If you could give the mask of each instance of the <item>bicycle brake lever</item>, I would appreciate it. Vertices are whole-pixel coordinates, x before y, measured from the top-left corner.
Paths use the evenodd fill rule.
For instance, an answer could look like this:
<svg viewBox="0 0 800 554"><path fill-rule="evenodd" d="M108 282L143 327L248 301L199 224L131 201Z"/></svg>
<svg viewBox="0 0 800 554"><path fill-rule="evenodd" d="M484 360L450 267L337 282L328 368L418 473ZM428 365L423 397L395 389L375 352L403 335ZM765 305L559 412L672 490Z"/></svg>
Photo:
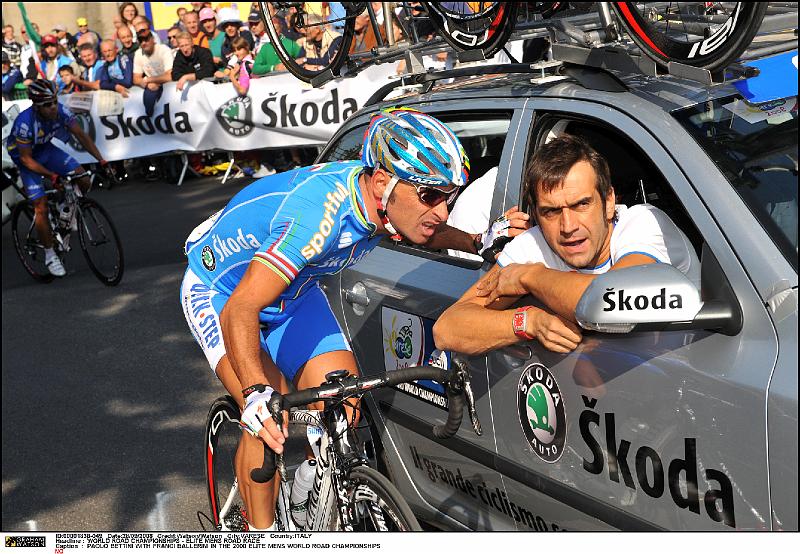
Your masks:
<svg viewBox="0 0 800 554"><path fill-rule="evenodd" d="M478 417L475 407L474 395L471 386L471 379L469 371L463 361L454 358L453 362L456 369L460 376L464 395L472 425L475 432L478 436L482 436L482 427Z"/></svg>

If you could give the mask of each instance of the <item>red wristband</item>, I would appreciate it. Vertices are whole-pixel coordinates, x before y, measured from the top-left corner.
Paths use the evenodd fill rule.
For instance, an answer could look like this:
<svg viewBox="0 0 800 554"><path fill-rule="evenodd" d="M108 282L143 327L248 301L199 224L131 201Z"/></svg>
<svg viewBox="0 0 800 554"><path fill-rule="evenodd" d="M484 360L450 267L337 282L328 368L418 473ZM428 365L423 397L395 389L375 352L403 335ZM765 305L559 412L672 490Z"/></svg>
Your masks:
<svg viewBox="0 0 800 554"><path fill-rule="evenodd" d="M533 306L524 306L516 309L513 316L512 323L514 333L517 337L528 340L536 338L527 332L527 321L528 315L527 311L533 308Z"/></svg>

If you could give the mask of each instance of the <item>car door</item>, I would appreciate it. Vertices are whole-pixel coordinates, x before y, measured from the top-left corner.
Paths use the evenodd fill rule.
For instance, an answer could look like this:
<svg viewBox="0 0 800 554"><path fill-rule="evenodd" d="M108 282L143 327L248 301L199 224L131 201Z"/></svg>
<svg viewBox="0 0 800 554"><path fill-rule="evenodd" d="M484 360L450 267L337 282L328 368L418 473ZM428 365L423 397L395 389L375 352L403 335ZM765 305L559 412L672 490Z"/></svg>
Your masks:
<svg viewBox="0 0 800 554"><path fill-rule="evenodd" d="M425 382L374 392L372 396L373 416L382 433L387 466L394 482L415 510L447 527L463 526L473 529L515 529L514 525L498 515L496 506L502 505L504 490L497 471L490 468L495 452L495 440L484 357L469 360L477 410L484 432L478 437L469 422L464 422L456 437L443 441L433 437L431 427L445 420L445 397L435 383ZM433 351L432 326L441 312L452 304L482 274L481 262L386 240L367 257L340 275L339 294L328 294L339 299L339 315L345 323L361 371L365 374L427 363ZM502 167L495 188L504 188L508 173L521 174L523 168L513 166L511 153L519 124L521 101L479 100L412 106L442 119L459 136L471 158L471 172L484 172L492 166ZM356 122L337 139L342 146L335 144L323 155L323 159L334 159L343 153L356 151L364 131L365 120ZM500 214L504 193L492 195L491 217ZM449 363L447 356L442 354L440 363Z"/></svg>
<svg viewBox="0 0 800 554"><path fill-rule="evenodd" d="M640 110L635 118L599 102L539 98L530 102L537 114L531 133L536 137L545 115L578 116L617 133L633 146L631 156L645 156L668 184L679 207L696 227L702 247L703 272L729 284L745 316L742 329L735 337L707 331L642 332L618 335L585 332L582 344L568 356L551 352L532 341L492 352L486 357L498 452L494 467L501 473L510 506L523 507L525 514L511 513L519 528L532 530L667 529L694 530L765 529L770 521L767 474L765 393L777 353L776 335L764 305L717 222L718 217L759 227L747 211L734 203L727 213L712 214L696 191L708 186L711 173L724 180L702 151L656 107ZM679 149L698 166L687 174L670 153ZM509 186L505 206L518 202L521 189ZM673 145L664 147L667 135Z"/></svg>

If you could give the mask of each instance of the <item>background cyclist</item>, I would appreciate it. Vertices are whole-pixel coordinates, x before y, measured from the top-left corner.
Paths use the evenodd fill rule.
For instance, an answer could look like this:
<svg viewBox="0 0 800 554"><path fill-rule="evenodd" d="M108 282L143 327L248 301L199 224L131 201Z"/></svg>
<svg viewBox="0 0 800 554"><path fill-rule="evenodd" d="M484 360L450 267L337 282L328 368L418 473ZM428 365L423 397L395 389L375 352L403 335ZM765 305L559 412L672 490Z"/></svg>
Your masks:
<svg viewBox="0 0 800 554"><path fill-rule="evenodd" d="M277 428L266 405L274 389L285 394L289 380L299 389L320 385L329 371L342 368L357 375L356 363L346 339L318 283L320 276L337 273L360 260L388 234L435 248L461 248L475 252L474 236L446 226L448 204L467 182L469 163L460 141L448 127L431 116L405 108L388 108L373 118L367 130L361 160L321 164L263 178L240 191L225 208L201 224L186 241L189 265L181 288L184 316L217 376L242 409L243 434L236 457L236 473L251 529L267 529L274 525L275 481L261 485L251 482L250 470L263 464L263 441L278 453L282 452L286 431ZM524 213L521 219L514 218L518 233L528 226Z"/></svg>
<svg viewBox="0 0 800 554"><path fill-rule="evenodd" d="M52 81L37 79L28 88L28 95L34 104L19 114L12 127L7 143L7 149L11 158L20 170L20 175L25 191L35 210L35 224L38 235L45 248L45 263L50 273L58 277L65 276L65 270L53 247L53 236L47 214L46 182L53 186L57 186L59 177L64 176L73 171L84 173L80 163L51 142L54 137L66 143L71 133L88 152L98 160L103 168L107 164L91 138L82 130L73 114L65 107L58 103L56 86ZM83 194L89 191L90 184L88 177L84 177L77 181Z"/></svg>

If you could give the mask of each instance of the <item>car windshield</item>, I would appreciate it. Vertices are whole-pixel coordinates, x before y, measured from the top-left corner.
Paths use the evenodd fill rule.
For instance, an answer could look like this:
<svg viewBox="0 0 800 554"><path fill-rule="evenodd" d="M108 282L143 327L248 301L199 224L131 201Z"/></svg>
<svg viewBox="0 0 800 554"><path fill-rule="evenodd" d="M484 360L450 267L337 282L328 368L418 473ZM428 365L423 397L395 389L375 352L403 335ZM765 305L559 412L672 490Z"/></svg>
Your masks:
<svg viewBox="0 0 800 554"><path fill-rule="evenodd" d="M798 126L797 122L798 110L797 97L789 97L761 104L750 104L737 95L707 102L675 112L676 118L692 135L717 165L796 270L798 254Z"/></svg>

